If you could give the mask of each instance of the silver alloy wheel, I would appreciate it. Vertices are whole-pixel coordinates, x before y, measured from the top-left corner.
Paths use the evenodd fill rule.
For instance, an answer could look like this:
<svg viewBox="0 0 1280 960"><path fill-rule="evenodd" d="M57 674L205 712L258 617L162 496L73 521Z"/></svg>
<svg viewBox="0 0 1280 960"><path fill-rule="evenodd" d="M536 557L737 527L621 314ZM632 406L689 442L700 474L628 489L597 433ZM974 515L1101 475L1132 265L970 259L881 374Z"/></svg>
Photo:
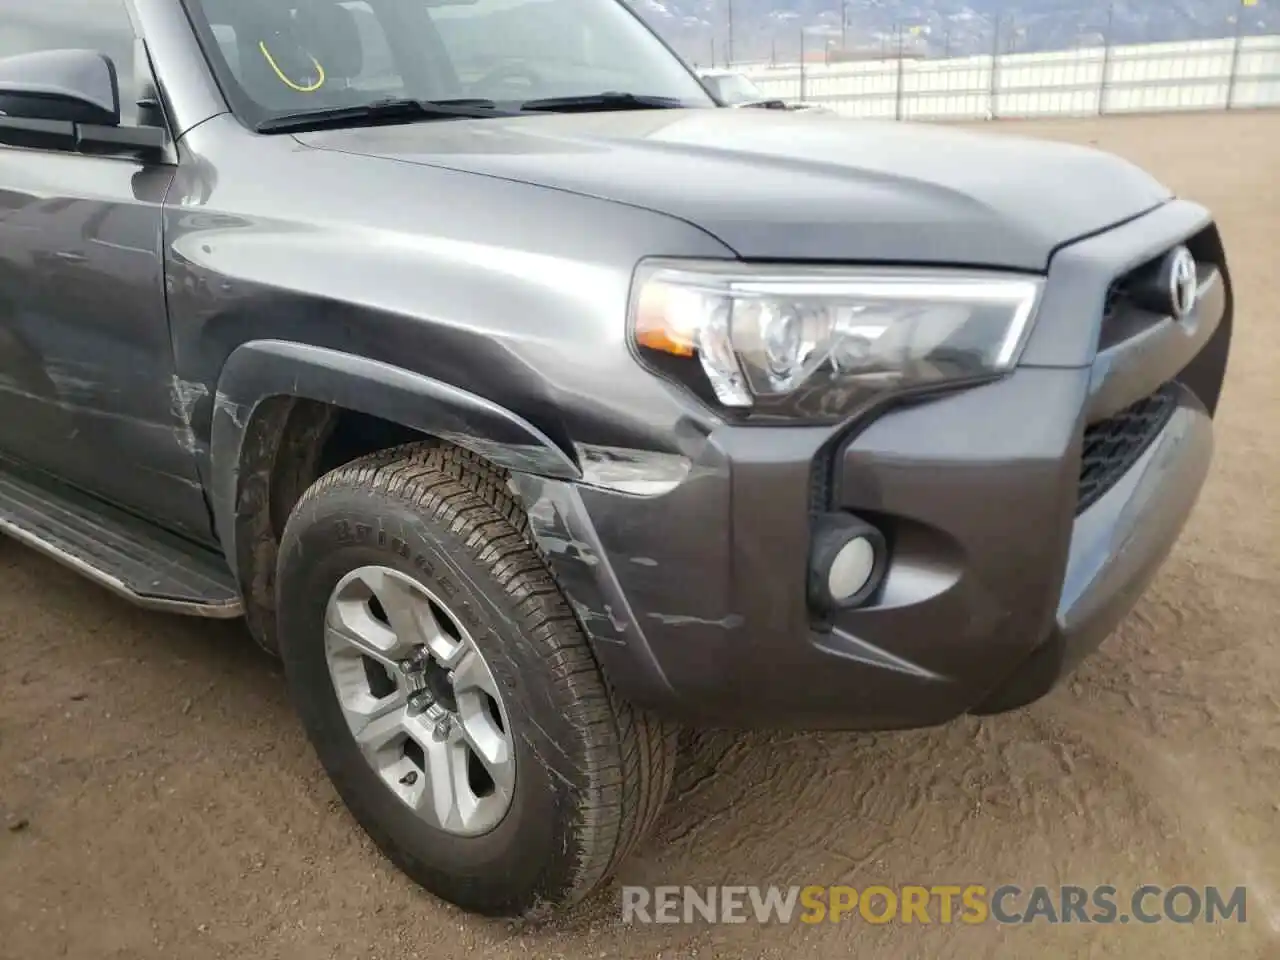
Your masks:
<svg viewBox="0 0 1280 960"><path fill-rule="evenodd" d="M391 791L429 825L457 835L472 836L492 830L507 812L513 795L516 770L507 711L491 670L466 630L437 595L406 575L381 566L365 566L346 575L332 592L326 611L325 647L330 676L350 729L367 761Z"/></svg>

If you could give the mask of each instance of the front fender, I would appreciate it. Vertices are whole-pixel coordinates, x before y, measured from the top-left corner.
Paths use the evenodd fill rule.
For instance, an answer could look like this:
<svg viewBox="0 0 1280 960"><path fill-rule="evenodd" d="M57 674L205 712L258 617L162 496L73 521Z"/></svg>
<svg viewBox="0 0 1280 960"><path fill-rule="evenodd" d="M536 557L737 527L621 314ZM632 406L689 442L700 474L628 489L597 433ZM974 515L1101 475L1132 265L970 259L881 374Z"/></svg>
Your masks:
<svg viewBox="0 0 1280 960"><path fill-rule="evenodd" d="M569 480L580 479L581 471L573 456L528 422L495 403L445 383L384 362L321 347L280 340L258 340L242 344L229 355L217 381L210 441L211 501L217 533L228 560L237 574L237 514L241 489L241 466L244 441L260 405L271 398L285 397L317 401L387 420L466 448L511 471Z"/></svg>

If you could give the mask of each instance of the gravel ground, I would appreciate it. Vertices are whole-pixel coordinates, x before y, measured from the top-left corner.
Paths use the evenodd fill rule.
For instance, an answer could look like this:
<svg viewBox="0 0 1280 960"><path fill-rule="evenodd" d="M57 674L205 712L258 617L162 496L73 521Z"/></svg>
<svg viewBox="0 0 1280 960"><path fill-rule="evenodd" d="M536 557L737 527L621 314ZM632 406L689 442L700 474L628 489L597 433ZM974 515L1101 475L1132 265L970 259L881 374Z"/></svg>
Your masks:
<svg viewBox="0 0 1280 960"><path fill-rule="evenodd" d="M1280 409L1280 332L1267 305L1279 301L1280 113L991 124L990 129L1091 143L1137 160L1182 194L1213 207L1223 226L1238 287L1237 339L1221 410L1215 468L1191 523L1158 580L1115 636L1068 684L1021 713L896 735L694 737L658 834L624 866L621 883L852 883L1112 884L1123 892L1143 883L1248 886L1248 923L1219 925L926 926L892 924L621 926L613 890L550 929L522 930L466 917L418 891L384 862L345 814L303 739L276 668L256 652L239 626L181 620L137 611L11 541L0 542L0 826L0 956L7 958L321 958L608 957L1076 957L1244 958L1280 955L1280 659L1277 652L1280 460L1275 419Z"/></svg>

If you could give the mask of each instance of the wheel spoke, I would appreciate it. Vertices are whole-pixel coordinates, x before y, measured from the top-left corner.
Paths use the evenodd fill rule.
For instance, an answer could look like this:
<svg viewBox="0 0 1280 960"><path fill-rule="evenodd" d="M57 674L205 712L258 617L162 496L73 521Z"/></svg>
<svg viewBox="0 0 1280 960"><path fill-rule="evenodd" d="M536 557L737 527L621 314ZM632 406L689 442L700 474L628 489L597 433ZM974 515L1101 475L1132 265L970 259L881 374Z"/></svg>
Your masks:
<svg viewBox="0 0 1280 960"><path fill-rule="evenodd" d="M466 789L465 778L465 766L460 772L457 768L455 745L447 740L437 740L428 725L415 721L414 728L421 731L414 736L422 748L425 761L426 787L419 796L417 805L419 813L442 828L448 829L460 827L462 817L459 802L459 788Z"/></svg>
<svg viewBox="0 0 1280 960"><path fill-rule="evenodd" d="M402 645L410 647L429 642L438 629L425 596L408 581L387 570L378 569L364 574L360 578L380 604L392 631Z"/></svg>
<svg viewBox="0 0 1280 960"><path fill-rule="evenodd" d="M498 700L499 694L496 683L483 659L478 652L468 646L457 658L457 663L453 670L452 681L455 692L459 694L470 691L480 691Z"/></svg>
<svg viewBox="0 0 1280 960"><path fill-rule="evenodd" d="M432 656L443 666L448 669L453 669L470 648L469 644L452 636L440 618L448 614L432 610L430 604L423 603L431 619L433 629L425 641Z"/></svg>
<svg viewBox="0 0 1280 960"><path fill-rule="evenodd" d="M447 669L454 669L469 648L465 642L456 640L440 629L428 643L428 648L436 660Z"/></svg>
<svg viewBox="0 0 1280 960"><path fill-rule="evenodd" d="M388 711L404 705L407 697L407 691L400 673L380 658L370 663L372 656L361 646L353 643L338 630L330 628L326 632L330 673L336 695L353 732L370 719L375 719ZM386 682L375 687L371 682L370 669L381 670Z"/></svg>
<svg viewBox="0 0 1280 960"><path fill-rule="evenodd" d="M403 704L382 709L361 718L358 724L352 731L361 750L378 769L388 765L378 757L391 744L406 733Z"/></svg>
<svg viewBox="0 0 1280 960"><path fill-rule="evenodd" d="M468 769L468 749L452 737L446 742L448 762L452 775L451 779L454 795L454 804L458 819L458 825L465 829L471 829L476 823L477 815L487 799L478 798L471 787Z"/></svg>
<svg viewBox="0 0 1280 960"><path fill-rule="evenodd" d="M407 693L403 688L399 688L387 696L377 697L367 694L360 698L355 698L343 704L344 710L348 715L349 721L357 723L362 727L366 726L382 719L388 714L404 710L407 704Z"/></svg>
<svg viewBox="0 0 1280 960"><path fill-rule="evenodd" d="M509 797L514 787L515 770L514 757L510 738L492 717L486 696L478 691L472 691L458 696L458 721L455 725L455 737L476 755L493 781L496 790L502 797Z"/></svg>
<svg viewBox="0 0 1280 960"><path fill-rule="evenodd" d="M395 632L375 618L364 601L356 599L342 599L332 605L326 632L326 641L332 653L340 655L338 648L345 646L351 648L353 652L372 658L392 670L398 670L397 661L412 654L412 644L402 642Z"/></svg>

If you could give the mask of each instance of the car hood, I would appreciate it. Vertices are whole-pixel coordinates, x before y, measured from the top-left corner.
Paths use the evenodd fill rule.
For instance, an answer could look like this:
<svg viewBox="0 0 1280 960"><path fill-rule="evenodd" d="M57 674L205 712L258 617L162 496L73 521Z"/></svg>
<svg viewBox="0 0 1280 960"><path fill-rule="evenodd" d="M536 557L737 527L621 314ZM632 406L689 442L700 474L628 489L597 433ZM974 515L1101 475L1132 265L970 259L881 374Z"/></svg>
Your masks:
<svg viewBox="0 0 1280 960"><path fill-rule="evenodd" d="M298 139L311 147L505 178L641 207L681 219L715 236L743 258L936 263L1044 270L1056 247L1142 214L1171 198L1168 190L1127 161L1087 148L915 123L855 121L829 115L764 110L694 109L608 112L445 121L297 134ZM590 224L566 224L565 229L591 229Z"/></svg>

